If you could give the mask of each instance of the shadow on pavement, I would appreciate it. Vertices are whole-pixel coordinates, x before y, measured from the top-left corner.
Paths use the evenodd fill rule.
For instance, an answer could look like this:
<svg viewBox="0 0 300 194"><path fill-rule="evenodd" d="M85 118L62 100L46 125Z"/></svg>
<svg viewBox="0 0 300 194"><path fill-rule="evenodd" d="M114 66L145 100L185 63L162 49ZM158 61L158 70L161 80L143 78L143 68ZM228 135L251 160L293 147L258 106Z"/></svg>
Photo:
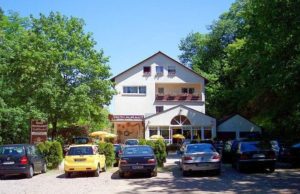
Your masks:
<svg viewBox="0 0 300 194"><path fill-rule="evenodd" d="M111 179L148 179L151 178L147 173L129 173L125 174L125 176L126 177L122 178L119 176L119 171L114 172L111 176Z"/></svg>
<svg viewBox="0 0 300 194"><path fill-rule="evenodd" d="M278 169L273 173L266 173L263 171L257 170L241 173L232 168L230 164L223 164L221 175L217 176L205 172L205 173L200 172L194 173L187 177L183 177L178 164L173 155L170 161L168 156L167 162L169 170L170 176L160 176L150 179L134 179L129 181L128 184L135 187L135 191L121 192L126 194L133 193L153 192L170 193L189 193L193 192L197 193L201 192L219 192L242 193L300 193L300 171L297 169Z"/></svg>

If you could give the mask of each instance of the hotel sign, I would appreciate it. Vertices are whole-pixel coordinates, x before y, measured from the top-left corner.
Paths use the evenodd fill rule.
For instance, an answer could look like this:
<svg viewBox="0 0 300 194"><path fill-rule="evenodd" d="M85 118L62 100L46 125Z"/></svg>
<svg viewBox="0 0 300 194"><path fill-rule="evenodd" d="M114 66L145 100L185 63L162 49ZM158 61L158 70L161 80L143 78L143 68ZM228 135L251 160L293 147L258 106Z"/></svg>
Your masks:
<svg viewBox="0 0 300 194"><path fill-rule="evenodd" d="M30 143L36 144L41 142L45 142L47 140L48 124L46 121L35 120L31 120L31 139Z"/></svg>
<svg viewBox="0 0 300 194"><path fill-rule="evenodd" d="M116 121L142 121L144 120L144 116L142 115L111 115L111 120Z"/></svg>

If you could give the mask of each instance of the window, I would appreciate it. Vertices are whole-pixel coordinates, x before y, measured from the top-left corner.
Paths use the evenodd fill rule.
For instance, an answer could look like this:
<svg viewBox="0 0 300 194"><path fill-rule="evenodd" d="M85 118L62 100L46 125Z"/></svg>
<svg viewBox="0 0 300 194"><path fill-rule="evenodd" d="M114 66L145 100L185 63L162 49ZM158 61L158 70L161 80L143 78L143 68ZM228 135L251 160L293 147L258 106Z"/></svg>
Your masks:
<svg viewBox="0 0 300 194"><path fill-rule="evenodd" d="M142 94L146 94L146 86L139 86L139 93Z"/></svg>
<svg viewBox="0 0 300 194"><path fill-rule="evenodd" d="M159 75L163 75L163 66L156 66L156 74Z"/></svg>
<svg viewBox="0 0 300 194"><path fill-rule="evenodd" d="M175 75L176 73L176 71L175 66L168 66L168 75Z"/></svg>
<svg viewBox="0 0 300 194"><path fill-rule="evenodd" d="M149 66L145 66L144 65L143 70L144 75L151 75L151 67Z"/></svg>
<svg viewBox="0 0 300 194"><path fill-rule="evenodd" d="M146 86L124 86L123 89L123 93L126 94L146 94Z"/></svg>
<svg viewBox="0 0 300 194"><path fill-rule="evenodd" d="M162 112L164 110L163 107L164 106L156 106L156 113Z"/></svg>
<svg viewBox="0 0 300 194"><path fill-rule="evenodd" d="M164 88L158 88L158 93L160 94L164 94Z"/></svg>
<svg viewBox="0 0 300 194"><path fill-rule="evenodd" d="M155 128L150 128L149 131L149 137L151 137L153 135L157 135L158 133L158 132L156 128L154 129Z"/></svg>
<svg viewBox="0 0 300 194"><path fill-rule="evenodd" d="M194 94L195 89L193 88L182 88L182 93L185 94L189 93L190 94Z"/></svg>

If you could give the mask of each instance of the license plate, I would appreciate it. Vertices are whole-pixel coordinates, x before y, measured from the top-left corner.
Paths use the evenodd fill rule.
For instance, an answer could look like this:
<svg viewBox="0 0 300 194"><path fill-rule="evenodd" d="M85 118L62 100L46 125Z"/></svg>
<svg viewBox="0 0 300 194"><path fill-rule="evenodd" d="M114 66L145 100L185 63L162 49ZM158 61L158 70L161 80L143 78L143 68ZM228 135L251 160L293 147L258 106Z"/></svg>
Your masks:
<svg viewBox="0 0 300 194"><path fill-rule="evenodd" d="M263 154L255 154L254 153L253 158L265 158L265 155Z"/></svg>
<svg viewBox="0 0 300 194"><path fill-rule="evenodd" d="M141 166L132 166L132 169L143 169L145 167Z"/></svg>
<svg viewBox="0 0 300 194"><path fill-rule="evenodd" d="M87 159L74 159L76 163L77 162L82 162L86 160Z"/></svg>
<svg viewBox="0 0 300 194"><path fill-rule="evenodd" d="M2 163L4 164L2 165L11 165L16 163L13 161L7 161Z"/></svg>

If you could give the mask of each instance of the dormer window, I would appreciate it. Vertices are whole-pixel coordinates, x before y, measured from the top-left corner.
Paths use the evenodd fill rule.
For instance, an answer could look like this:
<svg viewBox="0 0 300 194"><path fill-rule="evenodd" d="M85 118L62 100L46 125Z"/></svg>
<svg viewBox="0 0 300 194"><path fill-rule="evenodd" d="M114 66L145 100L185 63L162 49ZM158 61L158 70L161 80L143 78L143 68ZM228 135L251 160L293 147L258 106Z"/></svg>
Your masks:
<svg viewBox="0 0 300 194"><path fill-rule="evenodd" d="M156 75L163 75L163 66L156 66Z"/></svg>
<svg viewBox="0 0 300 194"><path fill-rule="evenodd" d="M144 66L143 68L143 72L144 76L150 76L151 74L151 67L149 66Z"/></svg>
<svg viewBox="0 0 300 194"><path fill-rule="evenodd" d="M175 66L168 66L168 74L169 76L173 76L177 73L176 72Z"/></svg>

